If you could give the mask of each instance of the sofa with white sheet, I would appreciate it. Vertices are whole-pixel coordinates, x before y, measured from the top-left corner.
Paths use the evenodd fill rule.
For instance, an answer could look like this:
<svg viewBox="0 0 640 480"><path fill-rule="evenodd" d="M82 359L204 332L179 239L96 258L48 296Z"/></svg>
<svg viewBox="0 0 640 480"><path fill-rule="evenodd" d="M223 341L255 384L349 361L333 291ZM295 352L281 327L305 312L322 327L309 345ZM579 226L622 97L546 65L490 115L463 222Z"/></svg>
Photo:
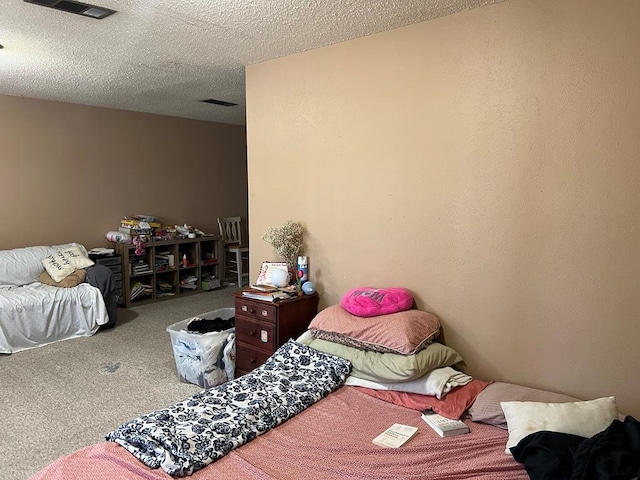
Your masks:
<svg viewBox="0 0 640 480"><path fill-rule="evenodd" d="M109 269L90 260L83 245L73 243L54 246L34 246L0 251L0 353L13 353L71 338L94 335L101 326L113 325L115 321L115 304L108 310L105 300L109 298L115 282L110 279L114 275ZM113 312L111 322L108 311Z"/></svg>

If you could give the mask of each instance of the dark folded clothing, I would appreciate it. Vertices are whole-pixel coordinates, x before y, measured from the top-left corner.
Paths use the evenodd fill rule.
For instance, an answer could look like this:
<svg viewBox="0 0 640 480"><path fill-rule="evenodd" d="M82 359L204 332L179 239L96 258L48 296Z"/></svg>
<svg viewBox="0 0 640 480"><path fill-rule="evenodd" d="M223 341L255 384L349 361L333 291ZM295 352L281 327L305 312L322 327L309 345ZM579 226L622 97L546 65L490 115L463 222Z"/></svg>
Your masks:
<svg viewBox="0 0 640 480"><path fill-rule="evenodd" d="M212 319L196 318L187 323L187 331L192 332L201 333L218 332L232 328L235 326L235 316L228 319L223 319L219 317Z"/></svg>
<svg viewBox="0 0 640 480"><path fill-rule="evenodd" d="M640 422L628 415L623 422L615 419L608 428L590 438L562 433L546 431L536 432L522 439L511 451L515 459L524 465L531 480L611 480L616 479L627 480L637 479L640 474Z"/></svg>
<svg viewBox="0 0 640 480"><path fill-rule="evenodd" d="M86 273L85 282L99 289L104 297L106 296L115 290L115 280L113 272L108 267L103 265L95 264L85 269Z"/></svg>

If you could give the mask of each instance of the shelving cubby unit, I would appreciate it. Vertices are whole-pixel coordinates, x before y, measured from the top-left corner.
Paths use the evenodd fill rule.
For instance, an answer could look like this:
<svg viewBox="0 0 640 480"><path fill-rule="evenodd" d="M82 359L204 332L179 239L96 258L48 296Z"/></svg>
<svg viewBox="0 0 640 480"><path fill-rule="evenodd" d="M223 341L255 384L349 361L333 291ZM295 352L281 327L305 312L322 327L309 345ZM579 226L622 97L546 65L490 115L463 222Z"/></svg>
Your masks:
<svg viewBox="0 0 640 480"><path fill-rule="evenodd" d="M220 287L221 283L219 238L211 236L150 242L146 243L142 255L135 255L136 246L132 244L112 243L112 246L122 259L122 268L123 306L127 308L148 303L194 294ZM135 295L137 285L142 284L142 293Z"/></svg>

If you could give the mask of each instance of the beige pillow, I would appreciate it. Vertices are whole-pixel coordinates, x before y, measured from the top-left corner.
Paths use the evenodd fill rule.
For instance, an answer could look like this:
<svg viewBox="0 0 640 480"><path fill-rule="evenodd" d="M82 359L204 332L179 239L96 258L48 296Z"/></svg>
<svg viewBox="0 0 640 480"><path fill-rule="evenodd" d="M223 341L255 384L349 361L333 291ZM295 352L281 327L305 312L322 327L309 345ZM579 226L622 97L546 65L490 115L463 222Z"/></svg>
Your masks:
<svg viewBox="0 0 640 480"><path fill-rule="evenodd" d="M320 339L303 336L299 341L317 350L349 360L352 365L351 376L375 382L402 382L416 379L437 368L454 365L463 362L462 357L453 349L439 343L432 343L418 353L411 355L405 355L368 351Z"/></svg>
<svg viewBox="0 0 640 480"><path fill-rule="evenodd" d="M44 271L38 278L39 282L44 284L58 287L71 288L76 286L79 284L84 282L86 277L86 270L82 269L78 269L65 277L59 282L55 282L48 273L49 272Z"/></svg>
<svg viewBox="0 0 640 480"><path fill-rule="evenodd" d="M94 262L88 258L83 250L78 246L70 246L57 251L42 260L42 264L47 272L55 282L59 282L77 269L85 268L94 264Z"/></svg>
<svg viewBox="0 0 640 480"><path fill-rule="evenodd" d="M435 340L440 332L440 323L438 317L430 313L414 309L372 317L361 317L353 315L338 305L334 305L322 310L312 321L309 326L309 330L314 337L350 346L373 351L394 353L409 355L417 353Z"/></svg>
<svg viewBox="0 0 640 480"><path fill-rule="evenodd" d="M581 399L545 390L532 388L510 383L502 382L494 382L482 391L477 397L468 412L472 421L485 423L496 426L500 428L507 429L507 423L502 409L500 403L510 401L525 401L549 403L561 403L581 401Z"/></svg>
<svg viewBox="0 0 640 480"><path fill-rule="evenodd" d="M595 400L564 403L518 402L500 402L508 425L509 436L505 451L506 454L511 454L509 449L515 446L528 435L540 431L547 431L571 434L589 438L607 428L617 417L615 397L604 397Z"/></svg>

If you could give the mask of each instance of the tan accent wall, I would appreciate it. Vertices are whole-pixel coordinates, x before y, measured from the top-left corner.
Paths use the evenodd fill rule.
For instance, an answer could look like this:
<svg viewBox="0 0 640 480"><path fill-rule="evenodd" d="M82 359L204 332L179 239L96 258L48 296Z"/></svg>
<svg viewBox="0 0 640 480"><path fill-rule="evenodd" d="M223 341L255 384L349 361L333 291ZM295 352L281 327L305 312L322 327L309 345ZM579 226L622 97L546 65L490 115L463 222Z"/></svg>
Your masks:
<svg viewBox="0 0 640 480"><path fill-rule="evenodd" d="M403 286L414 292L419 308L438 314L444 326L446 342L464 355L470 373L478 378L508 381L588 398L615 395L623 412L640 416L640 301L640 87L640 2L629 0L612 3L599 0L512 0L451 16L248 67L247 71L249 200L252 278L263 260L276 258L272 247L260 238L269 226L283 225L288 218L304 223L311 278L321 293L321 308L338 302L347 289L360 286Z"/></svg>
<svg viewBox="0 0 640 480"><path fill-rule="evenodd" d="M244 126L230 125L10 96L0 96L0 220L2 224L0 248L5 249L24 246L56 244L77 241L89 248L106 246L105 234L111 230L117 230L122 217L135 214L155 215L163 222L170 224L188 224L207 232L218 233L216 217L236 215L247 217L246 135Z"/></svg>

